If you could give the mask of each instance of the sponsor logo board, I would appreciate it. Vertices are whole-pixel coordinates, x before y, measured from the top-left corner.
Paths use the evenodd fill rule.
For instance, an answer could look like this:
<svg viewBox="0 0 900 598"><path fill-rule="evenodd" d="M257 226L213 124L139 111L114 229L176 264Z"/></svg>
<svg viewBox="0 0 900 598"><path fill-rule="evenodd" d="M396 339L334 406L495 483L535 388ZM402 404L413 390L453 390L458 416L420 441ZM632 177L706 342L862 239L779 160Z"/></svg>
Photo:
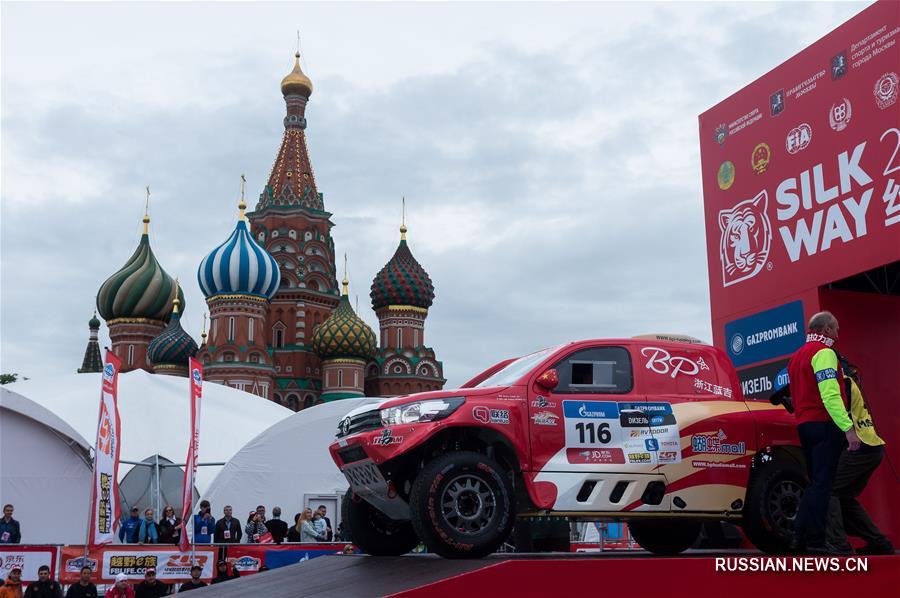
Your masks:
<svg viewBox="0 0 900 598"><path fill-rule="evenodd" d="M568 462L574 464L625 464L625 459L622 448L585 449L575 448L567 448L566 453Z"/></svg>
<svg viewBox="0 0 900 598"><path fill-rule="evenodd" d="M505 425L510 423L510 411L505 409L495 409L482 406L473 407L473 417L478 421L484 424L500 424Z"/></svg>
<svg viewBox="0 0 900 598"><path fill-rule="evenodd" d="M790 354L804 344L805 335L803 306L802 301L798 300L730 322L725 325L726 350L734 365L738 367Z"/></svg>
<svg viewBox="0 0 900 598"><path fill-rule="evenodd" d="M790 359L783 359L771 363L742 369L738 373L744 398L748 400L768 400L771 395L789 382L786 367Z"/></svg>

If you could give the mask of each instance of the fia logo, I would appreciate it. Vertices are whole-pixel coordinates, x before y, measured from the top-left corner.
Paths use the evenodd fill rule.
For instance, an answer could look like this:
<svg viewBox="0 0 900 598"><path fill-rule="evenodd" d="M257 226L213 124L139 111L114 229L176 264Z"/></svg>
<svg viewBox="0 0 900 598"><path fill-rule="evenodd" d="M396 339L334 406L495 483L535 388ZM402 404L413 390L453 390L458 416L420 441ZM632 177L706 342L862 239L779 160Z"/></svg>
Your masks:
<svg viewBox="0 0 900 598"><path fill-rule="evenodd" d="M829 123L832 129L839 132L845 129L849 124L852 114L852 107L850 102L847 98L843 98L842 101L832 105L829 114Z"/></svg>
<svg viewBox="0 0 900 598"><path fill-rule="evenodd" d="M809 124L802 123L788 132L785 143L786 150L791 154L795 154L804 149L810 144L812 136L812 130Z"/></svg>
<svg viewBox="0 0 900 598"><path fill-rule="evenodd" d="M784 90L780 89L770 96L770 113L772 117L777 116L785 109L785 103Z"/></svg>
<svg viewBox="0 0 900 598"><path fill-rule="evenodd" d="M720 211L718 217L721 235L720 240L720 257L723 273L723 286L726 287L752 277L759 273L768 258L772 236L772 229L767 213L767 193L764 189L756 197L740 202L733 209Z"/></svg>
<svg viewBox="0 0 900 598"><path fill-rule="evenodd" d="M847 72L847 51L845 49L831 59L831 74L832 80L837 80L843 77Z"/></svg>

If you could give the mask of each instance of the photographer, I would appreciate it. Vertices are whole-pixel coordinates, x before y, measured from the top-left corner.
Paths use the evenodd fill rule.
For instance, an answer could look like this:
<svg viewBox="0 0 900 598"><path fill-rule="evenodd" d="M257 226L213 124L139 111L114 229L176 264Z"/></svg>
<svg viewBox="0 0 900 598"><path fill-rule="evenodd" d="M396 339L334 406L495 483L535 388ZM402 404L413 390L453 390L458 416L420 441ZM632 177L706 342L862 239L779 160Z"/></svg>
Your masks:
<svg viewBox="0 0 900 598"><path fill-rule="evenodd" d="M216 522L215 518L211 514L211 504L205 499L200 502L200 510L198 514L194 516L194 544L207 544L212 543Z"/></svg>

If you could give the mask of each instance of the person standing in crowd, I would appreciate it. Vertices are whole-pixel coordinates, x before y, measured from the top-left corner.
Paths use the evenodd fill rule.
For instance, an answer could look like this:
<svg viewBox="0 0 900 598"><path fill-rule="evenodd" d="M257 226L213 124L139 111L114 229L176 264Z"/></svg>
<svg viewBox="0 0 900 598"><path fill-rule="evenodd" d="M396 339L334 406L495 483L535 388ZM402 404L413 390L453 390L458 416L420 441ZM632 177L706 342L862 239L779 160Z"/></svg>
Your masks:
<svg viewBox="0 0 900 598"><path fill-rule="evenodd" d="M38 569L38 580L29 584L24 594L24 598L63 598L63 593L62 588L59 583L54 580L50 579L50 568L46 565L41 565Z"/></svg>
<svg viewBox="0 0 900 598"><path fill-rule="evenodd" d="M91 582L92 570L90 566L82 566L78 583L71 585L66 594L66 598L98 598L98 591L96 586Z"/></svg>
<svg viewBox="0 0 900 598"><path fill-rule="evenodd" d="M324 534L320 536L313 523L313 513L310 508L306 508L299 517L294 528L299 536L298 541L305 543L312 543L319 542L324 540Z"/></svg>
<svg viewBox="0 0 900 598"><path fill-rule="evenodd" d="M272 534L273 542L276 544L281 544L284 540L288 532L288 527L286 523L280 519L281 515L281 509L279 506L275 506L272 511L273 515L272 519L265 522L267 530Z"/></svg>
<svg viewBox="0 0 900 598"><path fill-rule="evenodd" d="M829 552L837 554L853 554L852 550L846 535L861 537L867 544L856 553L866 555L893 554L894 548L891 542L877 527L857 499L865 488L871 476L884 459L885 443L878 435L871 415L868 410L861 388L861 382L858 368L841 357L841 367L844 373L844 391L849 400L851 421L861 443L858 451L843 451L839 460L830 499L827 524L827 544Z"/></svg>
<svg viewBox="0 0 900 598"><path fill-rule="evenodd" d="M139 517L139 510L137 506L135 506L130 509L130 517L121 522L118 534L120 542L125 543L138 543L138 532L141 524L141 520Z"/></svg>
<svg viewBox="0 0 900 598"><path fill-rule="evenodd" d="M245 530L247 537L247 543L259 543L261 536L267 533L267 529L264 522L264 515L258 511L250 512L250 520L247 524Z"/></svg>
<svg viewBox="0 0 900 598"><path fill-rule="evenodd" d="M266 509L264 505L260 505L256 507L255 511L249 513L247 524L253 521L256 514L260 514L264 523L266 519Z"/></svg>
<svg viewBox="0 0 900 598"><path fill-rule="evenodd" d="M181 585L178 591L182 592L204 587L208 586L205 582L201 581L202 569L199 565L194 565L191 569L191 579Z"/></svg>
<svg viewBox="0 0 900 598"><path fill-rule="evenodd" d="M159 522L159 544L178 544L183 527L181 519L175 515L175 511L172 506L168 505L164 508L162 517Z"/></svg>
<svg viewBox="0 0 900 598"><path fill-rule="evenodd" d="M327 524L320 511L318 509L312 512L312 524L320 541L327 541L328 536L327 529Z"/></svg>
<svg viewBox="0 0 900 598"><path fill-rule="evenodd" d="M135 598L158 598L167 595L169 590L168 586L157 579L155 568L151 567L145 570L145 578L134 589L134 594Z"/></svg>
<svg viewBox="0 0 900 598"><path fill-rule="evenodd" d="M13 566L10 570L2 586L0 586L0 598L21 598L23 597L21 577L21 568L17 566Z"/></svg>
<svg viewBox="0 0 900 598"><path fill-rule="evenodd" d="M847 411L847 402L841 382L843 377L836 352L832 348L838 338L839 326L837 319L829 312L825 311L813 315L809 322L806 343L794 353L788 365L792 396L799 437L804 452L810 484L804 491L794 523L794 537L791 546L795 551L826 554L826 520L835 474L840 456L846 445L852 453L859 449L860 442Z"/></svg>
<svg viewBox="0 0 900 598"><path fill-rule="evenodd" d="M317 509L322 521L325 523L325 527L326 541L331 542L334 538L334 534L331 522L327 516L327 507L324 505L319 505Z"/></svg>
<svg viewBox="0 0 900 598"><path fill-rule="evenodd" d="M159 527L153 519L154 511L148 508L144 511L145 518L141 521L138 533L138 539L140 544L155 544L159 543Z"/></svg>
<svg viewBox="0 0 900 598"><path fill-rule="evenodd" d="M130 584L129 586L127 575L120 573L115 577L115 584L106 590L105 598L135 598L134 590Z"/></svg>
<svg viewBox="0 0 900 598"><path fill-rule="evenodd" d="M0 520L0 544L17 544L21 542L21 538L20 523L13 518L14 506L11 504L5 504L3 508L3 516Z"/></svg>
<svg viewBox="0 0 900 598"><path fill-rule="evenodd" d="M233 579L240 577L240 573L236 568L232 567L232 573L229 575L228 568L228 561L221 559L217 562L216 575L211 582L213 584L221 583ZM232 560L232 566L233 564L233 558Z"/></svg>
<svg viewBox="0 0 900 598"><path fill-rule="evenodd" d="M213 540L213 534L215 530L216 522L215 518L211 514L211 504L205 499L200 502L200 510L198 514L194 516L194 544L210 544Z"/></svg>
<svg viewBox="0 0 900 598"><path fill-rule="evenodd" d="M242 533L239 521L232 517L232 506L226 505L223 510L224 517L215 524L214 543L239 543L242 537Z"/></svg>

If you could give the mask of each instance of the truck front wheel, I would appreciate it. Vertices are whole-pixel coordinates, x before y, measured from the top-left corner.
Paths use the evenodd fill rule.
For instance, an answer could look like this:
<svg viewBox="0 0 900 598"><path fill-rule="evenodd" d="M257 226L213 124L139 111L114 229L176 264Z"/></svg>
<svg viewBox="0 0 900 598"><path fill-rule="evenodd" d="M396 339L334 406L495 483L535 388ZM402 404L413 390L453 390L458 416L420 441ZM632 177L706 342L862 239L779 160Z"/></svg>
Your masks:
<svg viewBox="0 0 900 598"><path fill-rule="evenodd" d="M411 518L414 529L430 551L447 558L479 558L495 552L509 536L515 519L515 508L513 488L507 474L494 460L480 453L461 451L442 455L427 464L420 472L413 485L410 497Z"/></svg>
<svg viewBox="0 0 900 598"><path fill-rule="evenodd" d="M348 491L342 500L342 522L349 533L351 540L362 552L375 556L397 556L405 554L418 545L418 539L410 522L393 520L361 498Z"/></svg>
<svg viewBox="0 0 900 598"><path fill-rule="evenodd" d="M799 465L785 459L781 459L762 465L754 471L748 484L746 505L744 509L742 525L745 535L755 547L766 553L781 554L789 552L793 531L793 525L807 481Z"/></svg>
<svg viewBox="0 0 900 598"><path fill-rule="evenodd" d="M676 555L693 546L699 536L701 525L698 521L675 519L658 519L650 520L629 520L628 526L634 540L644 549L655 554L664 555Z"/></svg>

